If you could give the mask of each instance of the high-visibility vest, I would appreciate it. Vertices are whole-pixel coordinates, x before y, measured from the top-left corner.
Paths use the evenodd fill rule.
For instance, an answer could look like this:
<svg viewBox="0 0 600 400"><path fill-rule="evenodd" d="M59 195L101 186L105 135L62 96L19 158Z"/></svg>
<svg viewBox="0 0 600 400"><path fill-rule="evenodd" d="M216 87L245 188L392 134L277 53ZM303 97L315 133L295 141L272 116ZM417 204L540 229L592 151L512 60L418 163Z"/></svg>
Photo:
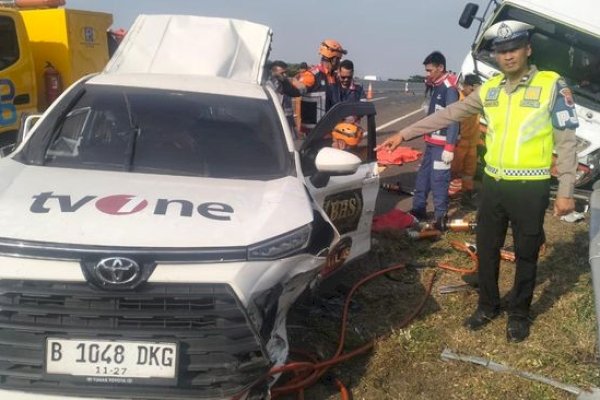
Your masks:
<svg viewBox="0 0 600 400"><path fill-rule="evenodd" d="M553 148L553 128L550 108L559 74L548 71L536 71L527 86L522 84L510 95L504 89L504 75L494 77L483 84L480 93L486 119L488 124L486 138L487 151L485 157L487 174L497 179L516 180L538 180L549 179Z"/></svg>

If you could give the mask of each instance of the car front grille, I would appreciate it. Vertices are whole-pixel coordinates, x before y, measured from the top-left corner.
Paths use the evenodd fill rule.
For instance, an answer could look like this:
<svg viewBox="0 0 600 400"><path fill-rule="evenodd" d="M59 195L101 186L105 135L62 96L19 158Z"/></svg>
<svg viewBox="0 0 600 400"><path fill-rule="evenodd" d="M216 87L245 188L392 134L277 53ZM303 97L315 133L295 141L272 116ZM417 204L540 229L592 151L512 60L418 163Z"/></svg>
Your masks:
<svg viewBox="0 0 600 400"><path fill-rule="evenodd" d="M271 366L261 343L235 295L229 286L221 284L146 284L132 292L112 292L96 289L84 283L68 283L2 280L0 284L0 389L24 389L49 393L110 397L147 398L226 398L242 391L261 379ZM163 341L179 343L179 372L176 386L114 385L110 387L65 379L44 373L44 350L46 337L77 339Z"/></svg>

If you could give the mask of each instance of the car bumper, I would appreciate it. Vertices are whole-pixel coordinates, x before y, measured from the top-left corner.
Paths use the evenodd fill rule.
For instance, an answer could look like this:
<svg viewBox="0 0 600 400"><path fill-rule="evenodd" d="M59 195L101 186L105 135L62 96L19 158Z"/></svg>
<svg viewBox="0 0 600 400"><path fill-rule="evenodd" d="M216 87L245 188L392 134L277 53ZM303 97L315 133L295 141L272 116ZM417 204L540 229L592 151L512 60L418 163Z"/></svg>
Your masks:
<svg viewBox="0 0 600 400"><path fill-rule="evenodd" d="M78 263L66 263L60 268L53 268L54 280L38 275L30 268L24 268L21 275L18 265L27 266L28 260L22 261L10 257L13 267L10 271L0 268L0 304L4 304L0 319L0 398L21 399L95 398L148 399L231 399L256 385L264 392L266 388L262 378L272 365L279 365L287 359L288 348L285 321L290 306L315 277L325 259L309 254L302 254L281 260L216 264L158 266L146 285L132 293L103 291L90 287L84 279L73 279L81 270ZM58 376L44 373L45 344L48 337L70 340L176 341L181 349L177 383L154 387L143 381L118 385L88 384L82 377ZM166 307L153 315L157 301ZM36 280L25 279L34 276Z"/></svg>

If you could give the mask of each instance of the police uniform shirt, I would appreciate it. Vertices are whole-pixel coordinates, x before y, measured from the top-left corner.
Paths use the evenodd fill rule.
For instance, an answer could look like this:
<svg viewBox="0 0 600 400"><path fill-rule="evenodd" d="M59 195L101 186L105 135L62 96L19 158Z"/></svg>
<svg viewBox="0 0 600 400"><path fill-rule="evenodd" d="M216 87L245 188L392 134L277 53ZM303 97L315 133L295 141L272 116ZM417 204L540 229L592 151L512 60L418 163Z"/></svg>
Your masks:
<svg viewBox="0 0 600 400"><path fill-rule="evenodd" d="M557 197L572 198L577 166L575 129L579 126L572 94L564 80L560 78L556 84L551 109L554 148L558 156L556 162L559 184ZM451 104L445 109L441 110L406 128L401 131L404 139L408 140L421 135L425 132L431 132L442 128L453 122L460 121L469 116L476 114L483 114L484 106L480 97L480 86L463 101ZM516 85L512 86L507 82L503 82L503 88L507 93L511 93L521 86L528 86L538 69L534 66L530 66L530 70Z"/></svg>

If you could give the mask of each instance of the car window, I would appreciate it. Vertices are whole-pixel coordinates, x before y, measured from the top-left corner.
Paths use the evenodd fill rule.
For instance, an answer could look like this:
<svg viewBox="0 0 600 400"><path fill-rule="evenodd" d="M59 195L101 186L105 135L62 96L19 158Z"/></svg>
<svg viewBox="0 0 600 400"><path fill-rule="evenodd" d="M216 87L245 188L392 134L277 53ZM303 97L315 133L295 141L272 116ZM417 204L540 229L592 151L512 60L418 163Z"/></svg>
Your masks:
<svg viewBox="0 0 600 400"><path fill-rule="evenodd" d="M0 16L0 71L16 63L19 58L19 49L16 31L15 24L12 18L4 16Z"/></svg>
<svg viewBox="0 0 600 400"><path fill-rule="evenodd" d="M280 121L272 104L266 100L229 96L160 90L88 85L84 92L57 122L43 160L46 165L80 168L104 169L151 173L245 179L272 179L289 174L291 162Z"/></svg>

